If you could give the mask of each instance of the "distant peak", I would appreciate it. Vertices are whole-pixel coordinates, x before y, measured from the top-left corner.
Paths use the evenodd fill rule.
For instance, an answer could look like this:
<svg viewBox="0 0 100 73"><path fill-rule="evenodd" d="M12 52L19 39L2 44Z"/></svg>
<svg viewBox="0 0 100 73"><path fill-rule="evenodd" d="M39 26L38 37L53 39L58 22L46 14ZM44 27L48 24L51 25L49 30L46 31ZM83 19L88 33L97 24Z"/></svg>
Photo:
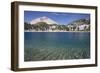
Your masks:
<svg viewBox="0 0 100 73"><path fill-rule="evenodd" d="M39 20L45 20L49 18L45 16L44 16L39 18L41 19Z"/></svg>
<svg viewBox="0 0 100 73"><path fill-rule="evenodd" d="M44 16L40 18L46 19L49 17Z"/></svg>
<svg viewBox="0 0 100 73"><path fill-rule="evenodd" d="M29 23L34 24L35 24L39 22L46 22L48 24L57 24L57 22L53 20L52 19L47 17L48 16L44 16L34 19Z"/></svg>

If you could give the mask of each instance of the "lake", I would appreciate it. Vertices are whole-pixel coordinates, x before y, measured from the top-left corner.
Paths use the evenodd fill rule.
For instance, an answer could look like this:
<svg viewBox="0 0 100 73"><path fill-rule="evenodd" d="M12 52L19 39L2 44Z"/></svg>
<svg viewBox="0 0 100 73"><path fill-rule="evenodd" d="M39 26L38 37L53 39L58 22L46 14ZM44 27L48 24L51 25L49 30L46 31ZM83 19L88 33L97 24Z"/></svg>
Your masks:
<svg viewBox="0 0 100 73"><path fill-rule="evenodd" d="M67 59L65 60L70 59L85 59L90 58L90 32L24 32L24 61L38 61L53 60L63 60Z"/></svg>

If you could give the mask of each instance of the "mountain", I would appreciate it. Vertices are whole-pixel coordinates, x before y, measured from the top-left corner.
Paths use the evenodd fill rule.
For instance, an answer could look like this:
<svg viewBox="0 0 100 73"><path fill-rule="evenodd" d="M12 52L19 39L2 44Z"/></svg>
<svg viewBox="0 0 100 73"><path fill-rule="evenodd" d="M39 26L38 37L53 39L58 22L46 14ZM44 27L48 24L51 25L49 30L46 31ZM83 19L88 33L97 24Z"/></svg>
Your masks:
<svg viewBox="0 0 100 73"><path fill-rule="evenodd" d="M68 24L69 25L80 25L85 24L89 25L90 23L90 19L78 19L80 20L76 20Z"/></svg>
<svg viewBox="0 0 100 73"><path fill-rule="evenodd" d="M51 24L59 24L57 22L45 16L38 18L32 20L32 21L29 23L33 25L40 22L44 22L50 25Z"/></svg>
<svg viewBox="0 0 100 73"><path fill-rule="evenodd" d="M76 20L72 22L67 25L68 26L70 30L75 31L90 31L90 19L78 19L80 20Z"/></svg>

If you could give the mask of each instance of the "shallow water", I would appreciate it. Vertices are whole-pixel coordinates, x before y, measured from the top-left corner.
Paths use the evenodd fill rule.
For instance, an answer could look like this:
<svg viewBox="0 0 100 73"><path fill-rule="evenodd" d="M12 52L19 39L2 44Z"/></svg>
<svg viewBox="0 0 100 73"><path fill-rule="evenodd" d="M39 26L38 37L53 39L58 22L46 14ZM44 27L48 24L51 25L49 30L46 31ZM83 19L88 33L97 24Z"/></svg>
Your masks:
<svg viewBox="0 0 100 73"><path fill-rule="evenodd" d="M25 50L24 59L26 61L34 61L49 60L53 60L68 59L82 59L89 58L90 56L90 32L25 32L24 35L24 46Z"/></svg>

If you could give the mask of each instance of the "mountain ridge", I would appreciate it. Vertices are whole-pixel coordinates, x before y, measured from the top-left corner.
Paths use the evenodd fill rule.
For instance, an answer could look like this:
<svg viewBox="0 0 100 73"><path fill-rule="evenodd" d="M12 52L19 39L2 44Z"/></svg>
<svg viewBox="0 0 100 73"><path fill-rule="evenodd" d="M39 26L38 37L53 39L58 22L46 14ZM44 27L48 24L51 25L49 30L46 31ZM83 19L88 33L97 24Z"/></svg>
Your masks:
<svg viewBox="0 0 100 73"><path fill-rule="evenodd" d="M29 23L33 25L39 22L44 22L48 24L48 25L53 24L58 24L58 23L50 18L46 17L47 16L42 16L42 17L34 19Z"/></svg>

